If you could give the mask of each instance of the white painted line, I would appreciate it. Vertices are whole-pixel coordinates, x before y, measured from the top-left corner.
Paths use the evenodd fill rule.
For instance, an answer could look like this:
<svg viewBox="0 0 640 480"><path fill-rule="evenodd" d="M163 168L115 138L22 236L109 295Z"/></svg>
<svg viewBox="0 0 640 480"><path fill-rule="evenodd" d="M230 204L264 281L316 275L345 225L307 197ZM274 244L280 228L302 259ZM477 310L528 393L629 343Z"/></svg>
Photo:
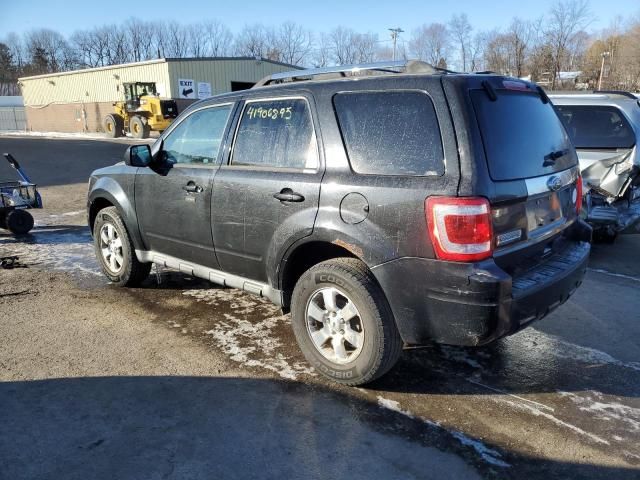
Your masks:
<svg viewBox="0 0 640 480"><path fill-rule="evenodd" d="M486 385L476 381L469 378L464 379L468 382L487 389L519 400L525 402L527 402L549 411L553 412L554 410L553 408L544 404L522 397L518 396L497 388Z"/></svg>
<svg viewBox="0 0 640 480"><path fill-rule="evenodd" d="M588 268L588 271L599 273L615 277L629 280L637 282L640 282L640 278L628 275L610 272L606 270L602 269L592 268Z"/></svg>
<svg viewBox="0 0 640 480"><path fill-rule="evenodd" d="M599 365L604 364L608 364L630 369L640 372L640 362L624 362L613 357L607 353L590 347L581 346L564 340L558 337L545 333L535 328L531 327L524 330L518 334L520 339L536 343L546 353L559 358L566 358L575 360L580 362Z"/></svg>

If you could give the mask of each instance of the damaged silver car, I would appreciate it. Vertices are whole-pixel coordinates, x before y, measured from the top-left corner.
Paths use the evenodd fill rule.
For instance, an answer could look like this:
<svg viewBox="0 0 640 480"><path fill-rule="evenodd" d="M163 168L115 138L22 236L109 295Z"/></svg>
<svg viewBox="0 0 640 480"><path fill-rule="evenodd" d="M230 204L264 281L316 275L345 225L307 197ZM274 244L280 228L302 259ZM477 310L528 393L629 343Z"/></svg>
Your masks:
<svg viewBox="0 0 640 480"><path fill-rule="evenodd" d="M559 94L550 96L577 151L583 180L583 191L584 197L583 214L594 229L594 241L613 242L619 233L640 233L640 153L638 149L638 140L640 136L640 99L629 92L613 91L599 91L591 94Z"/></svg>

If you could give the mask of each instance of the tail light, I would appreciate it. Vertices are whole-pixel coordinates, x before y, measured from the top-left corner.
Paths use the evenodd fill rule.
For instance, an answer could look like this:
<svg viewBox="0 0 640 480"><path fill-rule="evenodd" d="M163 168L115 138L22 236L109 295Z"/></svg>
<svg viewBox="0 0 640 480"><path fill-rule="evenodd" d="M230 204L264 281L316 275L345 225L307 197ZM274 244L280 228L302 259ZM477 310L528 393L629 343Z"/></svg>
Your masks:
<svg viewBox="0 0 640 480"><path fill-rule="evenodd" d="M575 203L576 207L576 213L579 215L581 211L582 207L583 197L583 183L582 176L578 175L576 183L576 199Z"/></svg>
<svg viewBox="0 0 640 480"><path fill-rule="evenodd" d="M493 254L491 212L489 202L483 198L457 197L428 197L425 202L425 210L428 230L437 258L444 260L467 262L481 260L489 257Z"/></svg>

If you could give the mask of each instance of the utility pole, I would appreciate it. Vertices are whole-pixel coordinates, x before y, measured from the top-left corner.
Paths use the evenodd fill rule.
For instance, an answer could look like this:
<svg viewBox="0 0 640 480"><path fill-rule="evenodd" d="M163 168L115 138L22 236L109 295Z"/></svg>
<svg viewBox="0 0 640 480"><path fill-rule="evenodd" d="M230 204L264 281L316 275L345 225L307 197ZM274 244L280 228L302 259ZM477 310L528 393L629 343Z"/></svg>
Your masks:
<svg viewBox="0 0 640 480"><path fill-rule="evenodd" d="M603 52L601 55L602 58L601 67L598 84L598 90L601 90L603 75L605 58L610 56L610 52L606 51L608 52Z"/></svg>
<svg viewBox="0 0 640 480"><path fill-rule="evenodd" d="M399 27L395 27L397 28L388 28L391 33L391 37L393 41L393 61L397 60L396 59L396 54L397 40L400 33L404 33L404 31Z"/></svg>

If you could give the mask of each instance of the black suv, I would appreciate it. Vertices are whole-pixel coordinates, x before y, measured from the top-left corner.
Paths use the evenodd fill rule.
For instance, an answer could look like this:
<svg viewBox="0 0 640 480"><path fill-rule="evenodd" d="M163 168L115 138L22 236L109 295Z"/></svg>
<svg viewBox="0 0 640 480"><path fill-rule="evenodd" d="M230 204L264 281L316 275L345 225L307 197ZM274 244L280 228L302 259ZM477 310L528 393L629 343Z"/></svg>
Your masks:
<svg viewBox="0 0 640 480"><path fill-rule="evenodd" d="M432 341L457 345L483 345L519 329L565 302L584 278L590 247L591 228L578 217L582 197L576 154L546 94L534 84L491 74L451 74L414 61L280 73L262 81L254 89L217 96L194 104L183 113L150 149L146 144L129 147L123 163L95 171L90 178L88 208L97 256L107 277L117 285L137 285L149 274L151 262L266 297L291 313L294 334L306 358L321 373L341 383L356 385L372 381L391 369L405 345L420 345Z"/></svg>

